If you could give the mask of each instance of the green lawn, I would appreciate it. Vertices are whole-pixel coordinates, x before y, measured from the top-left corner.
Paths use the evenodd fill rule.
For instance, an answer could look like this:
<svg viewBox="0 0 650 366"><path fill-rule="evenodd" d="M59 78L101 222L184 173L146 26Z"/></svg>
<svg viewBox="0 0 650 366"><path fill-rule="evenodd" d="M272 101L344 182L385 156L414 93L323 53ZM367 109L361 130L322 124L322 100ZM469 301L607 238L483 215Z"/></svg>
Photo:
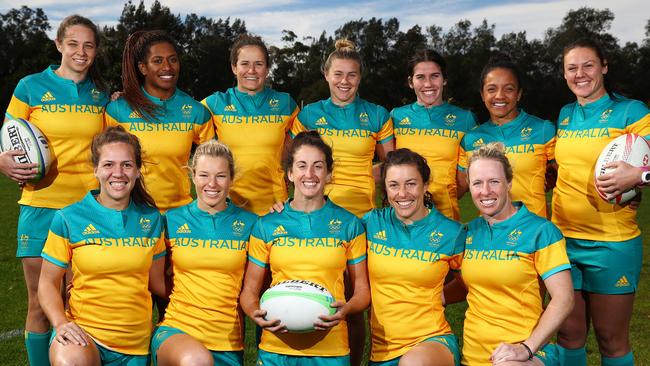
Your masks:
<svg viewBox="0 0 650 366"><path fill-rule="evenodd" d="M4 307L0 319L0 365L27 365L21 329L22 329L26 310L26 292L20 262L14 257L16 245L15 236L18 207L15 203L19 193L16 185L4 178L0 178L0 242L0 303ZM650 252L648 248L650 240L650 232L646 231L644 235L644 262L639 289L637 295L631 329L631 335L637 366L650 366L650 350L647 346L650 339L650 271L648 267L650 263ZM451 305L447 310L447 315L456 333L460 335L465 304ZM650 204L647 199L639 210L638 218L642 228L650 228ZM599 365L600 361L595 341L592 334L589 339L588 350L588 365ZM252 334L247 334L246 366L254 366L254 340ZM475 212L469 200L464 199L461 203L465 221L471 218Z"/></svg>

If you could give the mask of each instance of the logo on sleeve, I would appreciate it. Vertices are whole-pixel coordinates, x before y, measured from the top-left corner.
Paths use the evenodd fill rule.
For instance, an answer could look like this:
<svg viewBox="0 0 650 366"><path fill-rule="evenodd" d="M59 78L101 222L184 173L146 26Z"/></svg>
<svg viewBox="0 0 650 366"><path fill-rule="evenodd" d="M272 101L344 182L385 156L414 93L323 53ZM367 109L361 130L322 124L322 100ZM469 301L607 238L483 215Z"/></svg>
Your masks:
<svg viewBox="0 0 650 366"><path fill-rule="evenodd" d="M186 223L182 224L184 225L179 226L176 232L176 233L181 234L187 234L191 233L191 231L188 224Z"/></svg>
<svg viewBox="0 0 650 366"><path fill-rule="evenodd" d="M282 225L278 225L275 229L272 234L274 236L285 235L288 233Z"/></svg>
<svg viewBox="0 0 650 366"><path fill-rule="evenodd" d="M82 235L86 235L99 234L99 232L92 224L88 224L87 226L82 233Z"/></svg>
<svg viewBox="0 0 650 366"><path fill-rule="evenodd" d="M319 126L323 126L328 124L328 123L325 117L323 116L316 120L315 125Z"/></svg>
<svg viewBox="0 0 650 366"><path fill-rule="evenodd" d="M516 245L517 240L519 239L522 233L522 231L517 228L513 230L508 234L508 242L505 243L508 245L512 245L512 246Z"/></svg>
<svg viewBox="0 0 650 366"><path fill-rule="evenodd" d="M398 124L401 125L411 125L410 118L408 117L406 117L401 120L400 120Z"/></svg>
<svg viewBox="0 0 650 366"><path fill-rule="evenodd" d="M386 234L384 230L378 232L373 235L373 238L381 240L387 240Z"/></svg>
<svg viewBox="0 0 650 366"><path fill-rule="evenodd" d="M624 274L617 282L616 281L615 287L627 287L631 286L628 280Z"/></svg>
<svg viewBox="0 0 650 366"><path fill-rule="evenodd" d="M224 111L227 112L237 112L237 110L234 104L230 104L230 105L225 106Z"/></svg>
<svg viewBox="0 0 650 366"><path fill-rule="evenodd" d="M57 100L49 90L42 95L41 102L51 102Z"/></svg>
<svg viewBox="0 0 650 366"><path fill-rule="evenodd" d="M447 114L445 117L445 124L448 126L453 126L455 123L457 119L457 116L453 114Z"/></svg>

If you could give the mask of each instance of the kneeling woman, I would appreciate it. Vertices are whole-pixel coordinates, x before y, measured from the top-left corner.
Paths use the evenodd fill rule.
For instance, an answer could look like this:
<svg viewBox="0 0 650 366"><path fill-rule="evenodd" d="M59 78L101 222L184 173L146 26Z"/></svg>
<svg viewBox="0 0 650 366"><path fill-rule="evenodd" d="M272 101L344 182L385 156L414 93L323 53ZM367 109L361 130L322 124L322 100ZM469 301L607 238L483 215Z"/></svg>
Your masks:
<svg viewBox="0 0 650 366"><path fill-rule="evenodd" d="M331 147L326 145L315 130L297 134L288 153L286 168L288 178L295 186L294 199L285 204L282 212L269 214L259 219L252 232L247 271L240 300L243 311L264 329L258 353L258 364L269 365L284 365L288 362L303 365L350 365L346 315L358 313L367 308L370 298L368 284L366 262L366 238L362 223L356 216L335 204L324 196L324 188L331 178L333 162ZM325 287L331 292L336 301L331 306L338 308L333 316L323 316L314 324L316 331L309 333L289 333L279 319L265 319L266 314L259 306L260 291L267 271L271 271L272 285L288 280L307 280ZM354 295L345 303L344 284L344 272L348 270ZM324 241L327 245L304 245L314 240Z"/></svg>
<svg viewBox="0 0 650 366"><path fill-rule="evenodd" d="M504 146L500 143L490 143L473 152L468 164L469 187L473 201L481 215L469 223L465 250L461 267L462 276L468 291L467 297L468 305L464 326L463 365L558 365L557 348L547 343L573 308L573 291L564 239L558 228L549 221L532 213L521 202L511 202L512 169L504 153ZM544 310L542 281L550 295L551 299Z"/></svg>
<svg viewBox="0 0 650 366"><path fill-rule="evenodd" d="M192 159L190 168L197 196L195 201L187 205L167 211L166 217L166 236L171 255L173 274L173 288L164 319L154 334L152 348L154 363L160 365L222 365L237 366L242 365L243 346L241 319L238 309L238 299L243 279L250 231L258 217L234 205L227 198L233 182L234 172L233 155L224 144L211 140L198 146Z"/></svg>
<svg viewBox="0 0 650 366"><path fill-rule="evenodd" d="M450 269L458 269L465 242L465 230L461 224L446 217L433 207L431 194L427 190L430 180L430 169L424 158L408 149L403 148L388 153L381 172L386 198L391 207L374 210L364 216L368 237L368 267L372 297L371 316L372 351L369 364L378 366L409 365L433 365L458 366L460 361L458 342L445 318L441 295L445 278Z"/></svg>
<svg viewBox="0 0 650 366"><path fill-rule="evenodd" d="M39 301L55 330L49 352L52 365L82 364L87 365L149 365L148 349L151 330L151 291L160 297L165 295L163 275L165 248L162 236L162 220L153 200L144 187L140 171L142 166L141 149L138 139L120 127L111 127L94 138L91 147L95 175L99 181L100 191L91 191L80 201L62 209L55 214L42 255L44 259L38 289ZM65 310L61 295L61 282L68 266L72 268L73 278L68 310Z"/></svg>

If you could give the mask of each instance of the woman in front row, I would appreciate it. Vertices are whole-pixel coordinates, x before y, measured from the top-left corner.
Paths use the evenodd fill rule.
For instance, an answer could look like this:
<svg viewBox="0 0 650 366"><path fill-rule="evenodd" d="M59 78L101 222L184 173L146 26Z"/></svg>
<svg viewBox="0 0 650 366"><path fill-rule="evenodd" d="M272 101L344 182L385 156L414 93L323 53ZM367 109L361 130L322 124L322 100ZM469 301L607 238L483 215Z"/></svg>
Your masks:
<svg viewBox="0 0 650 366"><path fill-rule="evenodd" d="M155 332L151 346L154 364L161 366L172 365L192 365L196 366L213 365L241 366L243 353L242 322L238 308L238 299L244 274L249 236L257 216L234 205L227 197L233 184L234 170L233 156L227 146L213 139L198 146L192 159L190 169L197 196L195 201L187 205L168 211L166 215L166 234L173 271L173 288L164 318Z"/></svg>
<svg viewBox="0 0 650 366"><path fill-rule="evenodd" d="M458 342L445 318L441 295L445 278L450 269L458 269L465 242L465 230L461 224L446 217L435 209L428 188L430 180L430 169L424 158L408 149L400 149L388 153L381 170L385 196L391 207L373 210L363 217L368 235L368 267L372 297L371 318L372 351L369 365L382 366L412 365L443 366L458 366L460 361Z"/></svg>
<svg viewBox="0 0 650 366"><path fill-rule="evenodd" d="M295 185L294 198L285 204L283 211L269 214L259 219L251 235L248 266L240 301L243 311L263 329L258 355L258 364L267 366L292 364L305 365L350 365L346 315L362 312L368 305L370 300L366 264L366 236L361 221L351 213L331 202L324 194L325 185L330 181L333 165L332 151L315 130L296 134L285 163L288 179ZM316 331L309 333L289 333L278 319L265 319L266 312L260 309L259 299L266 272L271 271L272 285L287 280L308 280L329 289L336 301L331 305L337 309L333 316L323 316L314 324ZM350 276L353 294L345 303L343 273L347 270ZM304 245L318 239L323 245Z"/></svg>
<svg viewBox="0 0 650 366"><path fill-rule="evenodd" d="M468 290L467 298L468 304L464 326L463 365L558 365L558 352L556 346L547 343L573 308L573 292L569 265L563 236L557 227L549 221L532 213L521 202L512 202L510 198L513 177L512 170L501 143L490 143L474 151L468 163L469 187L472 199L481 215L469 223L464 254L461 267L463 280ZM544 310L542 281L552 298Z"/></svg>
<svg viewBox="0 0 650 366"><path fill-rule="evenodd" d="M80 201L62 209L55 214L42 255L44 259L39 284L38 296L46 315L55 329L49 352L51 365L114 365L145 366L149 364L149 343L151 331L151 291L158 296L165 296L163 275L165 248L162 236L162 220L153 200L145 189L141 176L142 160L139 140L119 126L109 128L94 138L91 147L95 175L99 182L100 191L91 191ZM62 279L68 266L72 268L73 278L68 310L64 309L61 293Z"/></svg>

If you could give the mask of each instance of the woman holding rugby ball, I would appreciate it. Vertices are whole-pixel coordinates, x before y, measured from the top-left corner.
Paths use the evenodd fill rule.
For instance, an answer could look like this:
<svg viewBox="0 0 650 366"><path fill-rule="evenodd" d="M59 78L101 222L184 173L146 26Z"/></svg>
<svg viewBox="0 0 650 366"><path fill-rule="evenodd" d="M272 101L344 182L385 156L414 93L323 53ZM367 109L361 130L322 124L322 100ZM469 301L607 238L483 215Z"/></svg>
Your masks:
<svg viewBox="0 0 650 366"><path fill-rule="evenodd" d="M234 170L233 156L227 146L213 139L198 146L191 161L190 171L198 198L190 204L166 212L166 234L173 271L173 288L165 315L154 334L151 347L154 363L160 366L173 365L218 365L241 366L244 346L243 332L238 300L242 285L250 233L257 217L233 204L227 197L233 184Z"/></svg>
<svg viewBox="0 0 650 366"><path fill-rule="evenodd" d="M431 173L426 160L418 154L403 148L388 153L381 170L381 174L386 200L390 206L383 209L375 209L363 217L368 235L368 268L371 291L371 345L370 366L421 365L459 366L460 354L458 342L445 318L441 295L446 275L450 269L458 269L465 242L465 230L461 224L446 217L435 209L428 189Z"/></svg>
<svg viewBox="0 0 650 366"><path fill-rule="evenodd" d="M207 106L213 116L218 139L231 148L237 160L238 176L230 192L230 196L235 204L259 215L264 215L275 202L286 200L288 196L282 168L282 155L285 145L290 139L288 133L298 112L297 104L289 94L276 91L265 86L270 66L270 59L267 47L260 38L248 35L240 35L232 46L230 56L232 71L236 78L236 85L225 92L216 92L204 99L202 103Z"/></svg>
<svg viewBox="0 0 650 366"><path fill-rule="evenodd" d="M56 330L49 351L50 362L54 365L114 365L147 366L149 362L149 344L151 332L151 292L164 297L166 292L163 279L165 250L162 217L144 186L141 173L143 163L141 149L138 139L119 126L109 128L94 138L91 149L94 172L100 187L98 191L91 191L81 200L56 212L42 254L44 260L40 278L38 295L44 311ZM68 266L73 272L69 303L66 309L61 296L62 279Z"/></svg>
<svg viewBox="0 0 650 366"><path fill-rule="evenodd" d="M288 179L295 185L294 198L286 203L282 212L275 212L260 218L252 232L249 251L249 261L240 300L243 311L264 329L258 353L258 363L266 365L284 364L288 362L304 365L350 365L346 315L362 312L368 305L370 296L368 286L366 263L366 238L362 223L359 219L324 196L325 186L331 178L333 166L332 151L315 130L297 134L290 148L285 165ZM327 288L336 300L331 306L338 308L333 316L321 316L314 324L315 331L310 333L289 333L279 319L265 319L265 311L261 310L259 304L260 295L265 275L270 270L273 285L286 280L306 280ZM346 270L349 274L353 294L346 303L343 277ZM324 245L310 245L315 239Z"/></svg>
<svg viewBox="0 0 650 366"><path fill-rule="evenodd" d="M48 234L48 230L56 211L79 200L90 190L97 186L92 167L87 158L93 136L103 129L103 112L108 99L94 62L99 46L99 34L97 26L87 18L77 15L70 15L62 21L57 32L55 42L57 50L61 53L61 65L52 65L42 72L25 77L19 81L6 112L6 118L14 119L21 118L29 121L42 131L50 146L54 159L47 175L37 182L29 182L35 175L35 164L29 165L16 163L12 157L22 154L19 150L0 153L0 171L23 186L19 202L20 208L17 231L17 257L21 258L28 295L28 306L25 327L25 343L30 364L35 366L48 365L47 353L50 336L50 324L38 301L37 292L42 260L40 256Z"/></svg>
<svg viewBox="0 0 650 366"><path fill-rule="evenodd" d="M481 216L469 223L461 268L463 281L468 291L467 295L468 309L465 315L463 338L463 365L526 365L549 366L558 364L558 352L556 347L548 342L571 311L573 304L570 270L563 236L554 224L528 210L524 203L510 201L513 174L502 143L489 143L474 151L468 162L467 172L471 197ZM544 307L544 287L550 295L550 302Z"/></svg>
<svg viewBox="0 0 650 366"><path fill-rule="evenodd" d="M563 72L568 86L577 98L576 102L566 105L559 114L555 157L559 166L557 187L553 191L552 218L567 239L567 252L572 265L572 274L575 292L575 309L560 329L558 340L563 356L564 365L586 365L585 345L590 321L593 325L600 350L602 365L632 365L634 361L629 340L629 330L635 292L638 285L642 261L642 242L634 208L612 204L600 198L597 189L610 199L633 187L649 184L648 168L637 168L623 162L613 162L608 165L615 171L599 176L595 188L593 167L602 149L615 138L626 133L635 133L648 138L650 134L650 112L644 103L614 94L607 82L608 62L601 47L591 39L582 39L565 46L563 53Z"/></svg>

